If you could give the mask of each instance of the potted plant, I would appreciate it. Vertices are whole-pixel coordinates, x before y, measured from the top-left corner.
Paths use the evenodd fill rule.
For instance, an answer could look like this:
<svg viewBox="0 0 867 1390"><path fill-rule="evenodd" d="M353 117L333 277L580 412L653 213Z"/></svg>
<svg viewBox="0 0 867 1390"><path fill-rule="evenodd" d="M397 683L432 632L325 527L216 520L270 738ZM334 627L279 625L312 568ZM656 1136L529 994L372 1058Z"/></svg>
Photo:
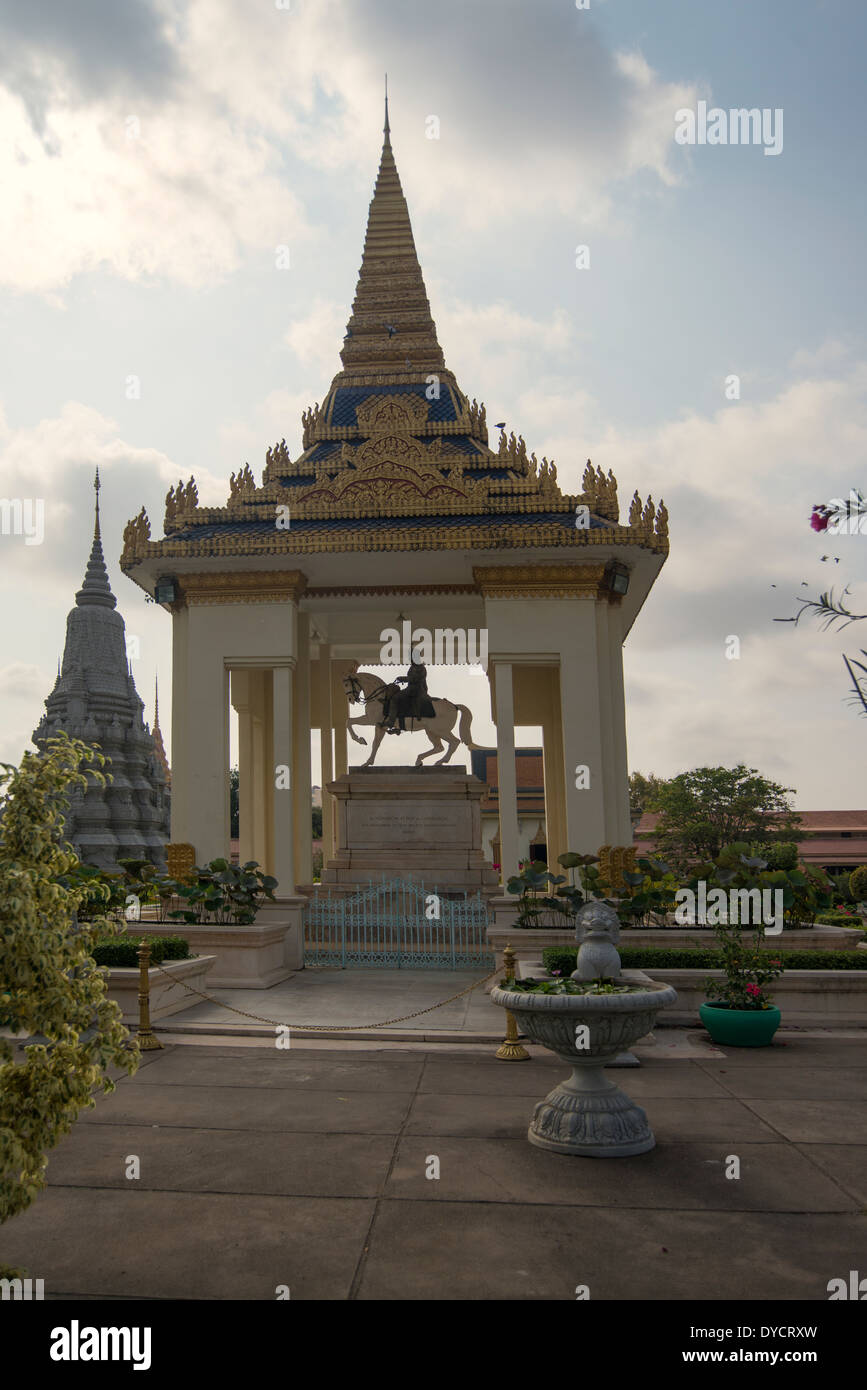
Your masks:
<svg viewBox="0 0 867 1390"><path fill-rule="evenodd" d="M770 981L782 974L783 968L780 961L761 948L761 930L757 931L751 940L746 940L740 928L733 924L721 923L714 929L721 953L724 976L721 980L709 978L704 987L709 998L700 1007L699 1012L701 1020L713 1040L724 1045L757 1047L770 1045L781 1020L780 1010L771 1001L767 987Z"/></svg>

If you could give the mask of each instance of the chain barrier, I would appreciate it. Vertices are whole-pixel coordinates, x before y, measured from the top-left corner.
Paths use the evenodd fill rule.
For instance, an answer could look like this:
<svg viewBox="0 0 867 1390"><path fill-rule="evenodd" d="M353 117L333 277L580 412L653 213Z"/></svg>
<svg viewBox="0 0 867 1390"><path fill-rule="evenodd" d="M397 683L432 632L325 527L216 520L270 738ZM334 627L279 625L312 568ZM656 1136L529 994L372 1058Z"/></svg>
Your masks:
<svg viewBox="0 0 867 1390"><path fill-rule="evenodd" d="M291 1029L297 1032L363 1031L381 1028L413 1019L434 1011L474 991L498 973L496 968L483 978L472 985L447 999L438 1003L402 1016L377 1023L368 1023L360 1025L331 1024L327 1025L293 1024L260 1016L227 1004L173 976L159 964L152 962L150 967L157 969L175 984L228 1011L258 1022Z"/></svg>

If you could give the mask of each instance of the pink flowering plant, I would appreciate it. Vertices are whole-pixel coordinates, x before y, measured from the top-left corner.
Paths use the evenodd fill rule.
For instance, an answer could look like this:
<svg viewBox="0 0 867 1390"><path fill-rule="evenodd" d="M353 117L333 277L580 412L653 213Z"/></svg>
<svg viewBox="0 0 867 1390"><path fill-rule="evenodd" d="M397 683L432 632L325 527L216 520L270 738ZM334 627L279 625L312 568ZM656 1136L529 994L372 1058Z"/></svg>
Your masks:
<svg viewBox="0 0 867 1390"><path fill-rule="evenodd" d="M783 967L779 959L761 945L762 933L757 931L751 939L745 938L740 927L732 924L720 924L715 931L722 957L723 979L708 979L704 985L709 1001L725 1002L732 1009L755 1011L774 1007L768 988L769 983L783 973Z"/></svg>

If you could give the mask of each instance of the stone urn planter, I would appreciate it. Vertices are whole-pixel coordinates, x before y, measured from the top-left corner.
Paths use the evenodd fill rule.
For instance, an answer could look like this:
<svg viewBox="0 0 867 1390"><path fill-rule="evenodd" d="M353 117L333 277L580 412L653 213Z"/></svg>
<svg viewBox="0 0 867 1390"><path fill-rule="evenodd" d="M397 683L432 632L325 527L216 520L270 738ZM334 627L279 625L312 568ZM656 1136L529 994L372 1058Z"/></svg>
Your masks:
<svg viewBox="0 0 867 1390"><path fill-rule="evenodd" d="M528 1039L551 1050L572 1068L572 1074L536 1105L527 1138L534 1145L565 1154L594 1157L634 1156L654 1148L655 1140L645 1112L604 1075L604 1067L652 1029L658 1012L678 999L673 987L656 982L632 983L621 975L619 957L614 946L620 929L616 913L606 904L595 902L584 906L578 913L578 935L586 933L572 980L581 993L534 993L530 989L494 988L490 999L515 1015Z"/></svg>

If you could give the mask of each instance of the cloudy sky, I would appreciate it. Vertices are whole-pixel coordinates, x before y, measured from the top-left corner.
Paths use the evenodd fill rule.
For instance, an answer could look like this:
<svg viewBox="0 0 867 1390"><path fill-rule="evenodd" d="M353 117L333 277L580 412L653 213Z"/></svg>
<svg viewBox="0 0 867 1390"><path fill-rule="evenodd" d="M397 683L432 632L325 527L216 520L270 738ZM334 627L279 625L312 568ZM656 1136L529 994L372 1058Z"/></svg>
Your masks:
<svg viewBox="0 0 867 1390"><path fill-rule="evenodd" d="M150 712L156 670L169 734L171 620L118 571L122 526L143 504L160 520L167 486L195 472L203 502L224 502L229 473L245 461L260 471L266 446L284 434L291 452L300 450L300 412L328 389L350 309L381 140L383 71L389 71L393 143L441 343L463 388L557 463L561 485L576 492L586 457L617 474L621 492L666 497L673 551L625 648L631 768L668 776L697 764L746 762L795 790L800 808L863 808L867 723L848 706L842 654L867 645L867 621L839 635L772 621L796 613L798 597L850 583L856 611L867 611L867 534L824 540L809 529L811 506L867 486L867 343L865 339L865 9L860 0L732 0L721 6L686 0L522 0L95 0L0 0L0 490L5 498L45 498L45 543L0 535L3 637L0 671L0 758L17 761L41 715L90 545L93 465L100 465L106 554L126 628L141 641L133 673ZM762 145L679 145L675 112L700 104L782 110L782 152L766 155ZM481 676L463 678L482 740L494 739ZM589 268L576 268L576 246L589 246ZM728 637L740 638L740 659L726 659ZM277 269L278 246L290 247L289 269Z"/></svg>

